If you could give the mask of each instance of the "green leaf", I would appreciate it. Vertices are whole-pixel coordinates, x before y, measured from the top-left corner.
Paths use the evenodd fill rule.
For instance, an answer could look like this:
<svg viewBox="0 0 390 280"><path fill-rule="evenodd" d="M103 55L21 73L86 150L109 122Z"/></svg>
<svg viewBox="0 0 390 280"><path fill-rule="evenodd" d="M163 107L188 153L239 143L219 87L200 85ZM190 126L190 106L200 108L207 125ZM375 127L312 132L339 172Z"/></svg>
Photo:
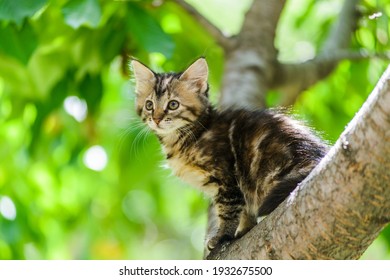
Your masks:
<svg viewBox="0 0 390 280"><path fill-rule="evenodd" d="M32 54L38 45L38 41L35 33L30 24L24 24L21 30L17 30L15 25L7 25L2 28L0 26L0 38L8 38L5 40L0 40L0 51L7 55L17 58L21 62L25 65L27 64Z"/></svg>
<svg viewBox="0 0 390 280"><path fill-rule="evenodd" d="M100 21L101 15L101 9L98 0L71 0L62 8L62 12L65 18L65 22L70 26L76 29L83 25L93 27L97 27Z"/></svg>
<svg viewBox="0 0 390 280"><path fill-rule="evenodd" d="M15 59L9 56L5 56L0 53L0 80L6 81L6 84L10 92L20 95L28 97L34 97L34 86L30 78L29 73L24 65Z"/></svg>
<svg viewBox="0 0 390 280"><path fill-rule="evenodd" d="M31 80L35 86L35 97L43 97L47 96L52 89L63 77L69 66L71 62L67 50L66 46L60 45L40 45L31 57L27 67L29 74Z"/></svg>
<svg viewBox="0 0 390 280"><path fill-rule="evenodd" d="M68 93L69 89L69 82L72 76L71 73L67 73L67 75L55 85L50 93L50 95L46 102L36 102L37 111L37 115L34 123L31 129L32 136L29 148L30 153L33 153L39 144L40 139L42 132L41 133L43 123L49 114L53 111L61 106Z"/></svg>
<svg viewBox="0 0 390 280"><path fill-rule="evenodd" d="M96 76L86 75L80 86L80 95L86 100L88 108L88 111L92 114L96 113L100 105L103 95L103 85L102 80L100 75Z"/></svg>
<svg viewBox="0 0 390 280"><path fill-rule="evenodd" d="M14 22L20 25L25 17L31 17L40 9L46 4L47 0L33 0L35 1L27 0L0 0L0 20L9 20Z"/></svg>
<svg viewBox="0 0 390 280"><path fill-rule="evenodd" d="M172 57L175 45L173 40L171 36L165 33L157 21L143 9L136 5L130 5L130 9L128 11L128 29L130 30L132 38L137 42L140 48L145 50L148 52L159 52L168 58Z"/></svg>

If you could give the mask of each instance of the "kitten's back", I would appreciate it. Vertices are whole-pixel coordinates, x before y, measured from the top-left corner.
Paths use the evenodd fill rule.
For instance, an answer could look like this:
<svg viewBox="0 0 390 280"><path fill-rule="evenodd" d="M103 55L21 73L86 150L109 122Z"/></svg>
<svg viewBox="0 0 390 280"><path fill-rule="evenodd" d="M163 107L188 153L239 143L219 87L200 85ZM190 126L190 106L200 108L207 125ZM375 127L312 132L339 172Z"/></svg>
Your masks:
<svg viewBox="0 0 390 280"><path fill-rule="evenodd" d="M228 131L231 148L235 161L235 172L242 190L247 201L252 201L252 212L257 212L260 216L269 214L296 188L297 184L303 180L319 162L327 152L327 147L310 129L291 117L284 114L277 110L258 110L254 111L242 109L240 110L228 110L220 113L222 119L231 119L231 124Z"/></svg>

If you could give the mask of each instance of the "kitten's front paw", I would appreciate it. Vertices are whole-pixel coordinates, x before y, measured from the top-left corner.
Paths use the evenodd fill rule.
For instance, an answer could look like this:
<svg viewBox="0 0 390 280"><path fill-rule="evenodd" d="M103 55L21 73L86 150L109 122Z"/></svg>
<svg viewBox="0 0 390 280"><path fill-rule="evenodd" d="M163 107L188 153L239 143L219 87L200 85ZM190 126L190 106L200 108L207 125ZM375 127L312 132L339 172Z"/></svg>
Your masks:
<svg viewBox="0 0 390 280"><path fill-rule="evenodd" d="M208 241L207 246L209 251L213 250L214 248L223 243L229 241L233 239L233 236L232 236L225 234L223 235L217 235L213 237Z"/></svg>

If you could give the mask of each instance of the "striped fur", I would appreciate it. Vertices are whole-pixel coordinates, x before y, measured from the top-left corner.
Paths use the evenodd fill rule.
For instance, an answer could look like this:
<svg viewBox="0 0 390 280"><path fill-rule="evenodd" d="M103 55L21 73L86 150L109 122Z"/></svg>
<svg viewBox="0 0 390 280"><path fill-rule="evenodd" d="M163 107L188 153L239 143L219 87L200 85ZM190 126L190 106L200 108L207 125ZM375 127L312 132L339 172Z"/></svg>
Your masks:
<svg viewBox="0 0 390 280"><path fill-rule="evenodd" d="M276 110L261 110L231 109L220 111L213 108L208 101L207 68L206 61L202 58L195 61L184 73L174 73L156 74L141 63L133 60L133 69L136 77L137 111L140 116L158 136L166 154L167 160L174 173L185 181L199 189L211 197L218 216L219 226L217 233L208 242L208 248L212 249L223 241L241 236L256 224L256 217L270 214L311 171L325 154L328 147L307 128L295 120ZM168 106L172 100L179 102L179 107L172 110ZM153 108L147 111L145 103L149 101L153 101Z"/></svg>

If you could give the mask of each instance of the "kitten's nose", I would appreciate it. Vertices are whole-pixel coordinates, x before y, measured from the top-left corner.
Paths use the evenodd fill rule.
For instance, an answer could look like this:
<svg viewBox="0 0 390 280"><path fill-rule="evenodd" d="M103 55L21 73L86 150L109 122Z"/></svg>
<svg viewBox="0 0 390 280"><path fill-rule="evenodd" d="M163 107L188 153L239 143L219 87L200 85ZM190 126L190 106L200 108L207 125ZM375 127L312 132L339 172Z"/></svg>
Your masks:
<svg viewBox="0 0 390 280"><path fill-rule="evenodd" d="M163 118L161 117L153 117L153 120L158 126L160 122L161 122Z"/></svg>

